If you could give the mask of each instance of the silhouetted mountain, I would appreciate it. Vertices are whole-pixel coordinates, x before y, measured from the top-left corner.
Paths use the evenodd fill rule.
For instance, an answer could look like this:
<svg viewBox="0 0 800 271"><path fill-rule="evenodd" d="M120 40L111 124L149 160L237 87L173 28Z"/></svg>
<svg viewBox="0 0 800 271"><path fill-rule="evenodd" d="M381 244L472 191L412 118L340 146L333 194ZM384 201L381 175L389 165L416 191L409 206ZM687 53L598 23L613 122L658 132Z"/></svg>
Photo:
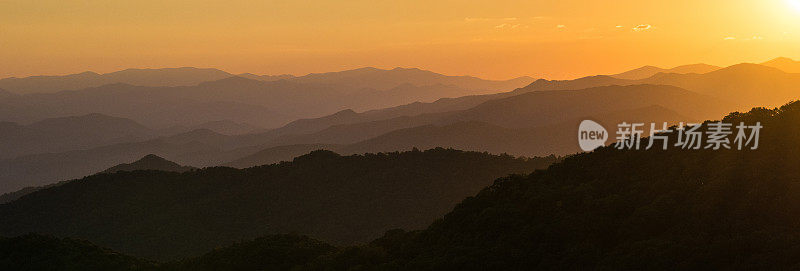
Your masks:
<svg viewBox="0 0 800 271"><path fill-rule="evenodd" d="M636 83L631 80L620 79L609 76L601 75L590 76L572 80L552 80L540 79L523 88L517 89L514 92L523 93L534 91L551 90L574 90L583 89L601 86L624 85L631 85Z"/></svg>
<svg viewBox="0 0 800 271"><path fill-rule="evenodd" d="M96 246L86 241L33 234L29 234L12 238L0 238L0 270L74 270L119 271L128 270L132 271L139 270L157 270L155 264L150 262L123 255L107 249Z"/></svg>
<svg viewBox="0 0 800 271"><path fill-rule="evenodd" d="M334 126L379 121L402 117L416 116L416 115L459 111L471 108L489 100L517 95L512 92L503 92L505 93L466 96L455 98L443 98L430 103L416 102L399 106L373 110L357 113L350 109L340 111L330 115L318 118L296 120L280 128L272 130L271 133L279 135L286 135L312 133Z"/></svg>
<svg viewBox="0 0 800 271"><path fill-rule="evenodd" d="M776 68L788 73L800 73L800 61L795 61L789 58L781 57L762 63L760 64L766 66Z"/></svg>
<svg viewBox="0 0 800 271"><path fill-rule="evenodd" d="M515 176L499 180L476 196L465 200L442 220L423 231L408 233L394 231L372 243L373 248L386 253L367 262L356 260L354 252L339 256L350 261L352 267L363 263L365 269L386 264L402 270L425 270L448 269L482 270L561 269L693 269L749 269L762 267L791 268L799 263L793 255L798 251L796 234L800 216L794 183L799 176L794 168L800 159L791 149L797 148L800 116L800 103L793 103L776 110L755 109L747 114L734 113L725 118L725 122L752 124L759 120L763 126L758 150L717 150L621 151L608 147L588 154L572 157L543 171L527 176Z"/></svg>
<svg viewBox="0 0 800 271"><path fill-rule="evenodd" d="M161 270L185 270L190 271L223 270L291 270L297 266L301 266L313 261L318 258L336 252L336 247L304 236L289 234L287 235L272 235L259 238L216 249L201 256L165 265Z"/></svg>
<svg viewBox="0 0 800 271"><path fill-rule="evenodd" d="M684 65L669 69L665 69L653 66L646 66L622 73L613 75L610 76L619 79L634 80L645 79L653 76L659 73L666 73L689 74L693 73L702 74L721 69L721 67L705 64L691 64L689 65Z"/></svg>
<svg viewBox="0 0 800 271"><path fill-rule="evenodd" d="M636 86L618 86L572 91L536 91L500 99L495 99L467 110L406 116L376 121L337 125L310 134L292 134L273 131L253 135L225 136L205 129L172 137L167 137L140 142L111 145L87 150L28 156L0 162L0 183L0 192L10 192L29 186L38 186L62 180L84 176L100 171L113 165L133 160L150 153L156 154L181 164L198 167L218 165L236 160L273 147L296 145L293 152L286 152L275 149L261 155L268 158L260 161L269 162L290 159L296 152L314 150L302 148L313 144L336 145L348 145L371 139L397 130L429 125L448 127L447 125L462 122L481 122L510 129L523 129L568 123L580 118L589 118L616 111L637 109L656 105L671 110L692 120L723 111L724 105L706 97L674 87L665 86L640 85ZM564 141L562 145L545 148L531 146L535 141L545 139L536 138L531 141L511 141L527 145L507 145L502 149L511 150L516 154L529 156L548 154L538 152L544 150L574 150L574 142ZM337 148L347 154L354 153L381 151L392 144L361 145L375 147ZM426 142L415 142L403 140L401 146L429 146ZM344 111L340 114L352 120L353 112ZM292 128L298 130L316 126L308 125ZM368 112L362 116L372 116L381 112ZM517 150L535 150L535 153L524 153ZM547 133L535 133L547 138ZM467 138L478 139L467 135L463 135Z"/></svg>
<svg viewBox="0 0 800 271"><path fill-rule="evenodd" d="M59 182L41 186L36 186L26 187L16 191L7 193L0 195L0 204L8 203L17 199L23 196L45 188L53 187L67 182L69 181L63 181Z"/></svg>
<svg viewBox="0 0 800 271"><path fill-rule="evenodd" d="M451 209L457 201L487 185L495 178L513 173L522 173L545 167L555 161L555 157L527 159L442 149L396 153L343 156L327 151L316 151L288 162L240 170L229 168L209 168L181 173L157 171L124 171L113 174L98 174L32 193L15 201L0 206L0 215L4 221L0 227L0 235L12 236L28 232L37 232L88 239L97 244L135 255L156 259L170 259L202 253L218 246L271 233L299 232L335 243L363 242L379 236L383 231L394 228L420 229Z"/></svg>
<svg viewBox="0 0 800 271"><path fill-rule="evenodd" d="M46 153L27 155L5 160L0 160L0 193L11 192L30 186L41 186L69 179L78 178L99 172L118 164L134 161L148 154L156 154L181 164L201 167L206 166L216 165L254 153L263 148L250 150L246 149L236 150L235 138L219 134L209 130L196 130L191 132L170 136L156 138L145 141L110 145L84 150L79 150L57 153Z"/></svg>
<svg viewBox="0 0 800 271"><path fill-rule="evenodd" d="M405 84L411 84L417 86L440 85L451 85L468 90L482 90L486 91L491 90L495 92L512 90L530 83L534 80L529 77L522 77L504 81L486 80L469 76L448 76L421 69L413 68L395 68L390 70L386 70L370 67L337 72L311 74L292 79L293 81L316 84L326 84L339 85L357 89L364 88L368 88L380 90L387 90Z"/></svg>
<svg viewBox="0 0 800 271"><path fill-rule="evenodd" d="M251 125L245 123L241 123L229 120L223 120L219 121L214 121L200 124L200 125L195 126L190 130L203 129L208 129L218 133L229 135L233 135L246 134L260 129L259 127Z"/></svg>
<svg viewBox="0 0 800 271"><path fill-rule="evenodd" d="M516 90L516 92L525 92L545 90L570 89L581 89L599 86L622 85L655 84L675 86L702 94L712 96L716 99L726 103L733 110L742 110L756 106L776 106L788 100L797 99L800 95L796 88L800 83L800 74L788 73L774 68L756 64L739 64L703 74L692 74L660 73L648 78L640 80L627 80L604 76L594 76L571 80L554 81L538 80L527 87Z"/></svg>
<svg viewBox="0 0 800 271"><path fill-rule="evenodd" d="M747 113L731 113L722 120L727 123L763 124L757 150L687 150L672 146L669 150L619 150L611 146L575 156L528 175L514 175L500 179L474 196L465 199L446 215L423 230L391 230L366 245L339 248L332 251L324 244L301 236L270 236L216 250L204 256L167 266L199 269L213 267L223 269L241 266L254 269L276 263L287 263L283 255L295 255L307 261L291 261L296 265L282 268L296 270L516 270L543 269L576 270L643 270L662 269L703 270L776 268L791 269L800 264L797 229L800 225L800 203L796 181L800 175L795 169L800 157L794 150L800 146L800 102L794 102L774 110L756 108ZM675 142L677 135L669 134L670 141ZM700 132L708 131L705 123ZM332 158L329 152L321 155Z"/></svg>
<svg viewBox="0 0 800 271"><path fill-rule="evenodd" d="M427 115L415 117L401 117L388 120L335 126L316 133L283 137L272 140L269 144L281 146L267 148L257 153L227 164L236 167L257 165L289 160L297 154L314 150L321 146L345 154L354 154L410 150L414 148L426 149L437 147L450 147L458 149L476 151L486 151L497 154L502 153L525 156L542 156L552 154L560 155L576 153L580 150L574 139L575 129L583 119L592 119L610 128L624 121L630 123L671 123L695 121L700 119L685 116L674 111L657 105L614 111L585 111L586 115L568 110L564 111L565 116L561 122L538 121L539 125L532 127L523 127L509 128L476 120L458 121L442 121L440 115ZM328 144L301 144L297 142L324 142ZM580 103L581 99L576 96L573 101ZM542 99L543 104L551 100Z"/></svg>
<svg viewBox="0 0 800 271"><path fill-rule="evenodd" d="M0 99L0 121L31 122L46 118L93 113L100 113L129 118L152 127L161 128L179 125L193 126L212 121L232 120L269 128L277 127L297 118L316 117L349 108L360 111L400 105L418 101L431 101L444 97L454 97L482 93L495 93L499 89L464 89L432 80L430 85L414 85L410 82L420 81L410 77L405 81L397 81L405 78L404 71L385 71L397 84L387 89L357 88L338 80L342 85L316 83L312 80L282 80L266 82L234 76L193 86L169 87L145 87L116 84L78 90L46 94L25 95ZM512 83L521 87L522 83L514 81L510 83L477 84L501 88ZM346 77L361 85L372 78ZM451 77L441 75L441 82L450 82ZM472 81L481 79L473 78L467 81Z"/></svg>
<svg viewBox="0 0 800 271"><path fill-rule="evenodd" d="M238 168L245 168L276 163L284 161L290 161L294 158L315 150L321 150L326 149L330 150L335 149L339 146L328 144L299 144L297 145L287 145L267 148L251 155L246 156L224 164L224 166L228 166Z"/></svg>
<svg viewBox="0 0 800 271"><path fill-rule="evenodd" d="M177 125L193 126L207 122L232 119L267 127L283 124L292 118L276 112L261 105L254 105L246 100L253 97L242 97L238 101L233 98L238 96L235 85L228 86L220 85L214 88L200 86L180 87L143 87L120 84L112 84L99 87L72 91L64 91L56 93L23 95L16 97L0 99L0 120L26 123L48 118L99 113L132 119L150 127L161 128Z"/></svg>
<svg viewBox="0 0 800 271"><path fill-rule="evenodd" d="M227 135L239 135L260 132L264 130L263 128L245 123L237 122L229 120L222 120L218 121L213 121L204 123L189 127L182 125L178 125L158 130L159 134L166 135L172 135L194 131L203 129L210 130L216 133Z"/></svg>
<svg viewBox="0 0 800 271"><path fill-rule="evenodd" d="M233 76L226 72L215 69L206 69L186 67L180 68L146 69L129 69L103 74L89 72L60 76L35 76L20 78L10 78L0 79L0 87L12 92L21 94L36 93L51 93L66 90L73 90L96 87L104 85L119 83L141 86L187 86L196 85L202 82L217 80Z"/></svg>
<svg viewBox="0 0 800 271"><path fill-rule="evenodd" d="M7 122L0 122L0 150L0 159L7 159L19 156L38 153L59 152L91 148L125 142L140 141L156 137L156 132L129 119L112 117L100 114L89 114L89 115L65 117L47 119L27 125L23 125Z"/></svg>
<svg viewBox="0 0 800 271"><path fill-rule="evenodd" d="M585 119L591 119L610 129L623 122L632 123L675 123L695 120L658 105L637 109L599 113L567 121L561 123L530 128L518 128L512 129L477 121L462 122L440 126L432 125L396 130L380 136L349 145L334 147L336 151L343 153L382 152L388 151L405 150L416 148L448 147L465 150L480 151L487 151L491 153L506 153L514 155L537 156L542 156L550 154L557 154L561 155L582 152L575 142L576 127ZM615 138L609 137L608 142L613 142Z"/></svg>
<svg viewBox="0 0 800 271"><path fill-rule="evenodd" d="M762 125L758 150L685 150L675 146L665 150L635 151L605 147L590 153L573 156L548 168L526 176L518 175L502 178L473 197L467 198L443 218L421 231L392 230L365 246L341 248L336 252L296 266L293 270L499 270L555 269L560 270L705 270L774 268L791 269L800 264L797 229L800 224L800 198L795 184L800 175L795 168L800 158L794 150L799 147L800 101L773 110L757 108L747 113L733 113L724 118L724 122L754 124L759 121ZM251 262L256 261L230 257L236 261ZM670 134L671 141L677 140L676 135ZM224 258L214 262L225 263Z"/></svg>
<svg viewBox="0 0 800 271"><path fill-rule="evenodd" d="M272 81L283 80L287 80L295 78L295 76L287 74L281 75L258 75L250 73L241 73L243 74L238 74L237 76L255 80L264 81Z"/></svg>
<svg viewBox="0 0 800 271"><path fill-rule="evenodd" d="M800 92L797 88L800 83L800 74L789 74L775 68L754 64L739 64L701 75L691 74L687 75L669 74L660 74L644 80L650 83L671 85L680 87L685 89L712 96L735 105L732 110L744 110L756 106L778 106L786 101L800 98Z"/></svg>
<svg viewBox="0 0 800 271"><path fill-rule="evenodd" d="M149 154L134 162L130 163L120 164L103 171L103 173L115 173L119 171L153 170L176 172L184 172L196 169L191 167L182 166L174 162L172 162L153 154Z"/></svg>
<svg viewBox="0 0 800 271"><path fill-rule="evenodd" d="M694 119L706 119L725 112L726 107L710 97L702 95L676 87L664 85L633 85L629 86L615 86L597 87L577 90L541 91L531 92L505 98L492 100L445 118L449 120L485 122L509 128L516 128L533 127L557 123L581 117L588 117L601 113L613 111L626 110L656 105L664 107Z"/></svg>
<svg viewBox="0 0 800 271"><path fill-rule="evenodd" d="M627 110L657 105L670 109L692 120L703 119L724 113L726 106L712 98L670 86L642 85L633 86L613 86L571 91L533 91L493 95L493 97L473 96L477 106L453 111L393 117L394 113L381 110L361 113L345 111L323 118L296 121L282 128L274 130L272 134L284 134L271 141L272 145L289 145L315 143L336 144L350 144L378 136L392 131L427 125L444 125L459 122L476 121L509 128L524 128L555 124L614 111ZM327 125L331 127L319 131L303 135L298 133L319 129ZM438 105L420 104L418 108L429 106L443 108ZM460 100L466 104L471 103L466 100Z"/></svg>
<svg viewBox="0 0 800 271"><path fill-rule="evenodd" d="M196 169L195 167L182 166L176 163L169 161L156 155L150 154L134 162L121 164L120 164L102 171L102 173L115 173L119 171L152 170L156 170L174 172L183 172ZM1 204L13 201L25 195L44 189L53 187L67 183L69 181L62 181L57 183L40 186L36 186L26 187L22 189L0 195L0 204Z"/></svg>

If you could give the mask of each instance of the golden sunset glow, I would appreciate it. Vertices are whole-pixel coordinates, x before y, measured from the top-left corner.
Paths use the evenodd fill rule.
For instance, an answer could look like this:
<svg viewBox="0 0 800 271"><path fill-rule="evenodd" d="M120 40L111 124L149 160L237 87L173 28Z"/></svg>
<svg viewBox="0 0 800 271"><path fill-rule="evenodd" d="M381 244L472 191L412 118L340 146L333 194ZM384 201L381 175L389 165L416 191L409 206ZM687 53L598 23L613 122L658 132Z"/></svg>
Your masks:
<svg viewBox="0 0 800 271"><path fill-rule="evenodd" d="M585 75L613 73L644 65L670 66L699 62L723 66L743 62L761 62L779 56L800 58L800 3L796 0L696 1L692 0L624 1L608 2L567 0L563 1L362 1L281 1L64 1L56 0L34 1L11 0L0 2L0 57L0 77L74 73L88 70L104 72L133 67L216 67L233 73L248 72L263 74L301 74L373 66L382 68L415 67L456 75L467 74L496 79L525 75L552 78L571 78Z"/></svg>
<svg viewBox="0 0 800 271"><path fill-rule="evenodd" d="M795 11L800 12L800 1L796 0L787 0L788 3L790 7L794 9Z"/></svg>

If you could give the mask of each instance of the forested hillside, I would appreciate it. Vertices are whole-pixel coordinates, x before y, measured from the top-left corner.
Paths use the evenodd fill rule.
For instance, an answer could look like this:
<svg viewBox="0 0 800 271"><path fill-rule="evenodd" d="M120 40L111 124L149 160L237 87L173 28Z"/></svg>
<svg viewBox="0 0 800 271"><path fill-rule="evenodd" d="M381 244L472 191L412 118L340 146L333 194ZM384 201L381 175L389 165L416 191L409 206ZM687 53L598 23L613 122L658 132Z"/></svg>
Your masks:
<svg viewBox="0 0 800 271"><path fill-rule="evenodd" d="M372 240L391 228L421 229L446 213L465 197L474 194L497 178L514 173L526 173L546 167L558 159L554 157L528 159L502 155L442 149L432 150L344 156L328 151L316 151L287 162L244 169L218 167L180 173L159 171L123 171L112 174L98 174L32 193L18 200L0 206L0 215L4 222L0 227L0 235L9 236L33 232L86 239L99 245L137 256L160 260L197 255L213 248L267 234L297 232L339 245Z"/></svg>

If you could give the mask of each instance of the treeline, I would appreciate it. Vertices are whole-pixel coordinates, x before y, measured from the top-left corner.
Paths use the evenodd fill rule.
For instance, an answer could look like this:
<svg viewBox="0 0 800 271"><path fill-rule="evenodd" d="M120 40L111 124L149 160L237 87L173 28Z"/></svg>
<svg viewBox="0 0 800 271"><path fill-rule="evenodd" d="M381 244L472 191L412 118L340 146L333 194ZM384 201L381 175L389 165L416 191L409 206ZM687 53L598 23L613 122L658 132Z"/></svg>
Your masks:
<svg viewBox="0 0 800 271"><path fill-rule="evenodd" d="M643 150L621 150L605 147L590 153L573 156L544 170L501 178L472 197L466 198L446 215L423 230L389 230L381 237L363 245L333 247L306 237L294 235L269 236L211 251L203 256L158 265L163 270L520 270L557 269L642 270L795 269L800 267L800 184L800 101L772 110L758 108L746 113L733 113L724 118L725 122L762 123L759 148L755 150L686 150L678 148Z"/></svg>
<svg viewBox="0 0 800 271"><path fill-rule="evenodd" d="M525 158L439 148L429 150L344 156L328 151L316 151L287 162L244 169L217 167L179 173L159 171L126 171L98 174L31 193L15 201L0 206L0 236L14 236L32 232L90 240L96 244L139 257L157 260L172 260L201 254L213 248L269 234L301 233L338 245L365 243L382 235L386 230L394 228L422 229L451 210L463 198L476 193L499 177L515 173L528 173L548 166L559 159L555 157Z"/></svg>

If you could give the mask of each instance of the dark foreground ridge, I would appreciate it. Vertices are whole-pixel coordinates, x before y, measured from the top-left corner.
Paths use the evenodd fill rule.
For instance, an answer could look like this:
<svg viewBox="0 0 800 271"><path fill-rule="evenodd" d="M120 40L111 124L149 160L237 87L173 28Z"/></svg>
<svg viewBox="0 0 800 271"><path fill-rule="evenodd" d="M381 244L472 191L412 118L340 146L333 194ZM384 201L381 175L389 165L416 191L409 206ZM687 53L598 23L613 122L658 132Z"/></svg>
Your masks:
<svg viewBox="0 0 800 271"><path fill-rule="evenodd" d="M165 269L187 268L193 270L227 269L320 270L508 270L563 269L642 270L794 269L800 267L800 172L800 101L773 110L755 109L747 113L731 113L723 121L763 124L758 150L671 150L621 151L608 147L568 158L546 170L539 170L527 176L517 175L499 179L476 195L466 199L448 214L425 229L414 231L392 230L366 245L343 247L327 252L324 244L296 236L288 241L272 236L217 250L198 258L160 266ZM292 268L277 267L263 258L282 259Z"/></svg>
<svg viewBox="0 0 800 271"><path fill-rule="evenodd" d="M365 243L380 236L387 230L395 228L422 229L451 210L463 198L476 193L497 178L515 173L527 173L546 167L559 159L554 157L536 158L515 158L511 156L443 149L345 156L328 151L317 151L298 157L294 161L243 169L220 167L202 169L180 173L150 170L122 171L95 175L31 193L17 200L0 206L0 236L14 236L31 232L78 238L131 255L157 260L172 260L201 254L214 248L265 235L298 232L338 245Z"/></svg>

